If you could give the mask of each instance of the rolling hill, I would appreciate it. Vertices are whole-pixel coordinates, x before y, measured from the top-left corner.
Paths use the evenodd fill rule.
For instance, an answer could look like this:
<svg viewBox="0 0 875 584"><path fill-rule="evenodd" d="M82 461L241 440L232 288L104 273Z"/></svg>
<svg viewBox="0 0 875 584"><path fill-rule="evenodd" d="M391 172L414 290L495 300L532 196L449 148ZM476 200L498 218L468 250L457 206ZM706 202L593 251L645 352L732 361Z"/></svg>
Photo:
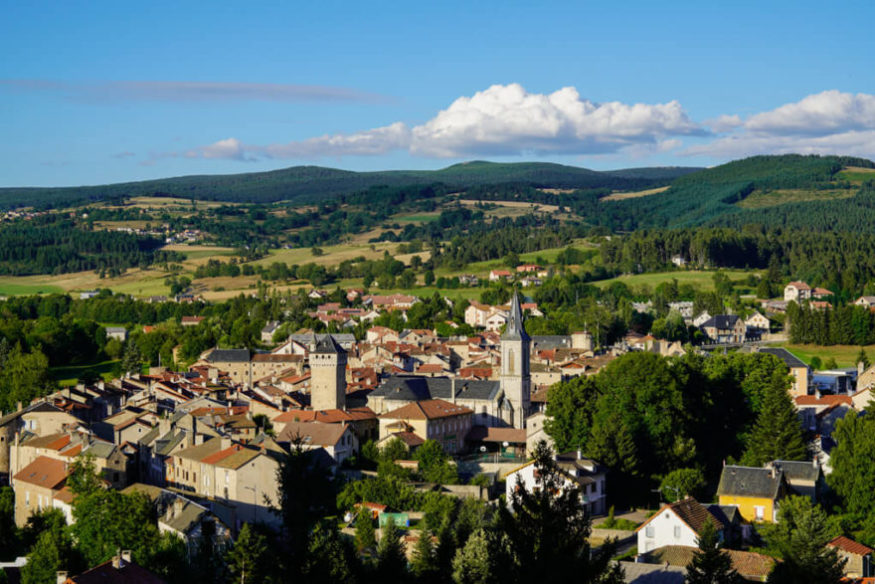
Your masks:
<svg viewBox="0 0 875 584"><path fill-rule="evenodd" d="M679 176L701 169L684 167L636 169L603 172L551 163L497 163L473 161L433 171L399 171L357 172L314 166L298 166L273 171L227 175L196 175L146 181L93 186L46 188L0 188L0 208L24 206L52 206L136 196L168 196L232 202L273 202L283 200L306 203L347 194L378 185L401 186L443 183L454 188L512 183L542 188L576 189L605 188L617 190L631 190L666 185Z"/></svg>

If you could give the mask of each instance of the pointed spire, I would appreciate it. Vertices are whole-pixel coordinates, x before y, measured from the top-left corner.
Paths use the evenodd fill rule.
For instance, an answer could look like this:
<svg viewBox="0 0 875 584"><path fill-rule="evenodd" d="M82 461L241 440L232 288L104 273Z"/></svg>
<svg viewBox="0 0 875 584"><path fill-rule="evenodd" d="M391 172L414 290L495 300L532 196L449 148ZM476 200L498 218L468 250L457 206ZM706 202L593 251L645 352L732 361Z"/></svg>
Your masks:
<svg viewBox="0 0 875 584"><path fill-rule="evenodd" d="M506 328L504 334L500 337L505 340L519 340L528 341L530 338L525 330L523 316L519 300L518 294L515 290L512 300Z"/></svg>
<svg viewBox="0 0 875 584"><path fill-rule="evenodd" d="M346 352L336 341L331 334L327 334L317 337L314 349L311 353L322 354L342 354Z"/></svg>

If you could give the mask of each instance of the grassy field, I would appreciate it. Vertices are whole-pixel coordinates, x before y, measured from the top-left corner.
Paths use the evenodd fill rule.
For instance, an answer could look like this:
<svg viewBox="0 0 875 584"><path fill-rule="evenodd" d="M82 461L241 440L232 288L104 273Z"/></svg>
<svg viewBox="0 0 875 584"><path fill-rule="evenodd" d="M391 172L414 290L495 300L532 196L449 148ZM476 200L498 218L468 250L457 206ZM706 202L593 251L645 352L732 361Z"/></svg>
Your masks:
<svg viewBox="0 0 875 584"><path fill-rule="evenodd" d="M22 282L20 278L16 278L11 276L0 277L0 295L5 296L44 294L63 292L62 288L54 285L35 282L34 283Z"/></svg>
<svg viewBox="0 0 875 584"><path fill-rule="evenodd" d="M810 364L812 357L818 357L823 362L830 358L834 358L839 368L852 367L856 366L856 358L860 350L860 346L848 345L835 345L829 346L788 344L781 345L807 364ZM875 344L864 347L871 360L875 355Z"/></svg>
<svg viewBox="0 0 875 584"><path fill-rule="evenodd" d="M856 190L852 189L814 190L781 189L770 191L756 191L735 205L739 207L751 209L769 207L792 203L821 200L832 200L850 198L856 194Z"/></svg>
<svg viewBox="0 0 875 584"><path fill-rule="evenodd" d="M633 275L625 275L610 279L594 282L595 285L601 288L608 286L614 282L621 282L631 287L646 285L652 288L664 282L669 282L676 278L679 284L691 284L705 290L713 290L712 278L715 271L707 271L691 270L689 271L676 271L656 273L648 273ZM752 270L748 271L734 270L722 270L732 280L744 278L752 274L758 274L762 271Z"/></svg>
<svg viewBox="0 0 875 584"><path fill-rule="evenodd" d="M865 181L875 179L875 169L856 167L848 167L837 174L838 177L853 183L860 184Z"/></svg>
<svg viewBox="0 0 875 584"><path fill-rule="evenodd" d="M51 368L49 372L52 377L57 381L60 386L68 386L75 385L80 376L89 371L93 372L101 377L106 381L110 381L115 377L113 371L120 360L111 360L92 364L58 367Z"/></svg>
<svg viewBox="0 0 875 584"><path fill-rule="evenodd" d="M647 196L657 194L664 192L670 188L668 185L663 187L633 192L620 192L609 195L600 199L600 201L614 201Z"/></svg>
<svg viewBox="0 0 875 584"><path fill-rule="evenodd" d="M434 221L439 217L440 213L436 212L431 213L424 213L409 215L399 215L395 216L390 220L399 223L421 223Z"/></svg>

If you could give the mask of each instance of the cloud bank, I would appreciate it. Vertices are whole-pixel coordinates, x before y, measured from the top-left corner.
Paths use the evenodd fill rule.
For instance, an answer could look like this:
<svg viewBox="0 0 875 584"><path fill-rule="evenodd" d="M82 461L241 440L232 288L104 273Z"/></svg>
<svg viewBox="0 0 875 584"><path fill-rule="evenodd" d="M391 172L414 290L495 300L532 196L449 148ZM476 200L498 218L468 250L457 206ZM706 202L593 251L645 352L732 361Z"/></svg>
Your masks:
<svg viewBox="0 0 875 584"><path fill-rule="evenodd" d="M414 156L434 158L461 158L481 156L614 155L639 159L659 153L673 153L691 157L702 156L719 159L739 158L752 155L789 153L844 154L875 158L875 95L845 93L835 90L825 91L779 107L745 117L729 113L700 123L690 118L678 101L656 104L597 103L581 97L577 89L569 86L549 94L529 93L519 84L495 85L473 95L460 97L421 124L410 126L400 122L355 133L326 135L302 140L264 145L246 144L233 137L187 151L182 155L192 158L245 160L272 159L309 159L351 156L376 156L403 150Z"/></svg>
<svg viewBox="0 0 875 584"><path fill-rule="evenodd" d="M661 104L626 104L619 102L597 103L582 98L574 87L566 87L548 95L530 93L518 84L493 86L470 97L460 97L425 123L411 127L401 122L357 133L329 135L281 144L243 146L244 151L254 156L274 158L307 158L378 155L404 149L417 156L445 158L485 155L606 154L633 147L663 149L666 144L674 145L676 136L705 136L709 131L691 120L677 101ZM206 158L227 140L193 150L193 155ZM228 158L240 158L240 152L229 152Z"/></svg>
<svg viewBox="0 0 875 584"><path fill-rule="evenodd" d="M772 110L755 114L743 120L738 116L723 116L710 125L713 130L722 134L714 141L688 148L684 153L691 156L704 155L723 158L735 158L757 154L801 153L806 154L842 154L869 157L875 156L875 95L843 93L835 89L807 96L799 101L783 105Z"/></svg>

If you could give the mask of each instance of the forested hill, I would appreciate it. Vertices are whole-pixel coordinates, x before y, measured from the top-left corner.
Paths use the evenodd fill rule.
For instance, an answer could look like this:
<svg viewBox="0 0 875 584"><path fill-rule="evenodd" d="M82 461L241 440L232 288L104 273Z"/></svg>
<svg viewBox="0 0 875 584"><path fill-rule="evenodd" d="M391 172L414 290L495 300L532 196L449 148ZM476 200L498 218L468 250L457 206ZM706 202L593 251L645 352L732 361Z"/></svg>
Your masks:
<svg viewBox="0 0 875 584"><path fill-rule="evenodd" d="M271 202L285 200L306 203L349 194L375 186L408 186L441 183L454 188L504 184L515 184L541 188L634 190L669 184L673 179L701 169L688 167L645 168L603 172L551 163L497 163L473 161L434 171L399 171L357 172L314 166L299 166L274 171L228 175L197 175L146 181L95 186L44 188L0 188L0 207L7 208L25 205L51 206L136 196L167 196L236 202Z"/></svg>
<svg viewBox="0 0 875 584"><path fill-rule="evenodd" d="M875 223L875 171L875 163L867 159L833 156L780 155L751 157L676 178L668 190L651 196L608 202L592 202L577 211L588 217L588 221L616 230L630 231L642 228L687 227L702 225L730 225L736 227L746 224L760 224L771 227L858 230L867 225L870 231ZM851 207L867 216L848 216Z"/></svg>

